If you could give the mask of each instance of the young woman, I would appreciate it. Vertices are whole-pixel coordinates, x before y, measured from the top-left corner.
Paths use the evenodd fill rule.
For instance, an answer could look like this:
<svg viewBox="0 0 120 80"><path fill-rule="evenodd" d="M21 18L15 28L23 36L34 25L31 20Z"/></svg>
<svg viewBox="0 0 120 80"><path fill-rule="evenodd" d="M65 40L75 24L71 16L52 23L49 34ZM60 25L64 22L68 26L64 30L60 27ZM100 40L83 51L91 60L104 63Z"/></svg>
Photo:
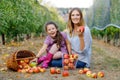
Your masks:
<svg viewBox="0 0 120 80"><path fill-rule="evenodd" d="M58 27L54 22L50 21L51 22L47 22L45 25L45 30L48 35L47 35L43 45L39 52L36 56L36 57L38 57L31 61L35 61L39 64L42 63L42 64L41 66L45 68L47 68L49 65L49 63L51 67L52 66L61 67L62 65L62 59L61 59L63 55L63 54L68 53L70 53L69 43L66 35L64 32L60 32L58 29ZM48 53L44 56L40 56L45 52L46 52ZM52 64L51 62L52 59Z"/></svg>
<svg viewBox="0 0 120 80"><path fill-rule="evenodd" d="M89 27L86 25L85 24L81 10L78 8L74 8L70 11L69 16L67 27L67 35L69 42L70 40L72 51L72 53L74 53L78 54L78 61L76 65L77 68L90 67L91 55L91 51L92 39Z"/></svg>

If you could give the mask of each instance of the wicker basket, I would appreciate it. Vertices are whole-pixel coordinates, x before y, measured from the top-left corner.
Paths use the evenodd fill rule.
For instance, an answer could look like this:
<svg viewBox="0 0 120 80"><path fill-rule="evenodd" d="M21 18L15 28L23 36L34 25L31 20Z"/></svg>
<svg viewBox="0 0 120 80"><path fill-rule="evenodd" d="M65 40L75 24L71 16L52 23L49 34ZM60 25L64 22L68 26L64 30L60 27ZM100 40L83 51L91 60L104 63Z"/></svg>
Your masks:
<svg viewBox="0 0 120 80"><path fill-rule="evenodd" d="M8 68L13 70L16 71L17 71L19 67L18 62L18 60L27 59L25 58L31 59L35 58L35 54L33 52L26 50L20 50L18 51L17 51L11 54L7 59L7 66Z"/></svg>

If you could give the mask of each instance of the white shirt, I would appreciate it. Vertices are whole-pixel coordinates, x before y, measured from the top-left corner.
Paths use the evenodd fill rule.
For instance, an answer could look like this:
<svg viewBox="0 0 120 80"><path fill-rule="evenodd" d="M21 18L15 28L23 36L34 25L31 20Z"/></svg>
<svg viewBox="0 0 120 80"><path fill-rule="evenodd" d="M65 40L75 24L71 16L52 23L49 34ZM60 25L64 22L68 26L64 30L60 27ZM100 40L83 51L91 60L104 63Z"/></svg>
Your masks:
<svg viewBox="0 0 120 80"><path fill-rule="evenodd" d="M92 38L89 27L87 26L85 26L84 37L85 46L82 52L80 49L80 40L78 36L78 35L70 37L69 33L67 33L67 37L71 44L72 52L75 53L79 54L78 59L79 60L86 63L86 67L90 67L91 55L92 39Z"/></svg>

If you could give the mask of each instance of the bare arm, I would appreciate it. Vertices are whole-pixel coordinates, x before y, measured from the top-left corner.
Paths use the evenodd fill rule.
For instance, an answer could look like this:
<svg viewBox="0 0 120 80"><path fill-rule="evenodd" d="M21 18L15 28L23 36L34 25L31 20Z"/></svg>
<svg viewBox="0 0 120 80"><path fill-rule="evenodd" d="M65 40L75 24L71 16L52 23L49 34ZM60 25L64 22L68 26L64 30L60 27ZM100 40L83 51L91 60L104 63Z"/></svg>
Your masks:
<svg viewBox="0 0 120 80"><path fill-rule="evenodd" d="M80 27L82 28L78 27L80 28L77 28L77 32L80 40L80 50L82 51L83 50L85 46L84 37L84 28ZM82 30L82 31L81 32L81 30Z"/></svg>
<svg viewBox="0 0 120 80"><path fill-rule="evenodd" d="M71 45L68 39L64 40L66 41L66 44L69 55L70 54L72 53L71 50Z"/></svg>
<svg viewBox="0 0 120 80"><path fill-rule="evenodd" d="M79 37L80 41L80 50L82 51L84 49L85 45L84 41L84 37Z"/></svg>

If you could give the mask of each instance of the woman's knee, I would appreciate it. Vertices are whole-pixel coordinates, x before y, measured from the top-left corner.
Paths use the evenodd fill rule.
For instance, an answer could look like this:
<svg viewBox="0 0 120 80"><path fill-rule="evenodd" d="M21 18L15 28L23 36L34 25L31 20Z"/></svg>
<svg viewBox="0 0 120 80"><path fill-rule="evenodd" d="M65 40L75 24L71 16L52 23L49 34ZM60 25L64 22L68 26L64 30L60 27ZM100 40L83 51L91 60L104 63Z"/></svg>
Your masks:
<svg viewBox="0 0 120 80"><path fill-rule="evenodd" d="M81 61L77 61L76 66L76 68L84 68L86 65L86 63Z"/></svg>

